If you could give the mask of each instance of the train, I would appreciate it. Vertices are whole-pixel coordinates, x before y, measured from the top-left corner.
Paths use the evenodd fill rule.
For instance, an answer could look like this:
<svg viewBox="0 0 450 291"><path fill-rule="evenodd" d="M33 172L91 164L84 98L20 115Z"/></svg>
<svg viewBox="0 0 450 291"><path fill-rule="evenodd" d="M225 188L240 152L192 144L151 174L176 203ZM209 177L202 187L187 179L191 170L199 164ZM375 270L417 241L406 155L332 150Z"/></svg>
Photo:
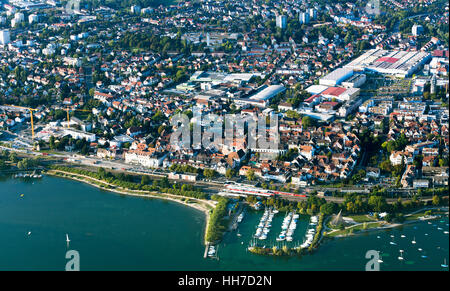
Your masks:
<svg viewBox="0 0 450 291"><path fill-rule="evenodd" d="M249 185L234 183L236 184L225 184L225 191L223 191L219 194L225 195L229 194L231 196L244 196L251 195L267 197L272 197L276 196L285 197L289 196L292 197L300 197L305 198L308 196L305 194L298 194L294 193L263 189L254 187Z"/></svg>

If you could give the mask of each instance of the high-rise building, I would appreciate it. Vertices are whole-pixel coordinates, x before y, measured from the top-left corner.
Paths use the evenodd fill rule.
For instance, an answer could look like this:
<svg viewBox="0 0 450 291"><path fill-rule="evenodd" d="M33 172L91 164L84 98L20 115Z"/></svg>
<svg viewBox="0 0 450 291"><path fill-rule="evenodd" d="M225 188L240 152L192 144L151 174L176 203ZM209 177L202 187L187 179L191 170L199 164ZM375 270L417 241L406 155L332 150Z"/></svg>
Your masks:
<svg viewBox="0 0 450 291"><path fill-rule="evenodd" d="M434 73L433 75L430 82L430 93L433 94L436 92L436 76Z"/></svg>
<svg viewBox="0 0 450 291"><path fill-rule="evenodd" d="M30 14L28 17L28 20L30 24L38 22L38 15L34 14Z"/></svg>
<svg viewBox="0 0 450 291"><path fill-rule="evenodd" d="M130 9L132 13L137 14L139 14L141 11L141 7L137 5L135 5L131 6L131 9Z"/></svg>
<svg viewBox="0 0 450 291"><path fill-rule="evenodd" d="M416 36L420 35L423 31L423 26L421 25L414 24L412 28L412 33L415 37Z"/></svg>
<svg viewBox="0 0 450 291"><path fill-rule="evenodd" d="M24 14L20 12L16 12L18 13L15 13L14 18L15 19L17 23L24 21Z"/></svg>
<svg viewBox="0 0 450 291"><path fill-rule="evenodd" d="M299 20L301 24L305 24L309 23L310 17L309 13L305 12L301 12L299 15Z"/></svg>
<svg viewBox="0 0 450 291"><path fill-rule="evenodd" d="M277 15L276 18L276 26L282 29L285 29L287 25L287 17L284 15Z"/></svg>
<svg viewBox="0 0 450 291"><path fill-rule="evenodd" d="M5 45L7 45L10 41L10 34L9 30L0 30L0 44Z"/></svg>
<svg viewBox="0 0 450 291"><path fill-rule="evenodd" d="M310 20L315 20L317 17L317 11L313 8L311 8L307 11L309 12L309 16Z"/></svg>

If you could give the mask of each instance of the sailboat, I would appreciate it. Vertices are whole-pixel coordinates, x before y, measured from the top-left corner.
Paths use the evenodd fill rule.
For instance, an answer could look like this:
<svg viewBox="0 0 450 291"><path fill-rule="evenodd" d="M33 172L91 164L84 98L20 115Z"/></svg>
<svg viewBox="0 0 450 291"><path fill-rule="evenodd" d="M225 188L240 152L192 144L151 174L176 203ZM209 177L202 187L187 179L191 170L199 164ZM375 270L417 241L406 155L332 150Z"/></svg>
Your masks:
<svg viewBox="0 0 450 291"><path fill-rule="evenodd" d="M389 242L391 243L389 244L393 245L397 245L396 244L393 240Z"/></svg>
<svg viewBox="0 0 450 291"><path fill-rule="evenodd" d="M441 267L446 268L448 268L448 266L446 262L446 259L444 259L444 264L441 264Z"/></svg>
<svg viewBox="0 0 450 291"><path fill-rule="evenodd" d="M67 248L69 246L70 240L68 234L66 234L66 236Z"/></svg>
<svg viewBox="0 0 450 291"><path fill-rule="evenodd" d="M399 255L398 260L404 260L403 256L402 253L403 255L403 250L400 250L400 257Z"/></svg>
<svg viewBox="0 0 450 291"><path fill-rule="evenodd" d="M412 244L416 244L415 237L415 235L412 241Z"/></svg>
<svg viewBox="0 0 450 291"><path fill-rule="evenodd" d="M379 252L379 259L376 261L379 263L383 263L383 260L381 259L381 255Z"/></svg>

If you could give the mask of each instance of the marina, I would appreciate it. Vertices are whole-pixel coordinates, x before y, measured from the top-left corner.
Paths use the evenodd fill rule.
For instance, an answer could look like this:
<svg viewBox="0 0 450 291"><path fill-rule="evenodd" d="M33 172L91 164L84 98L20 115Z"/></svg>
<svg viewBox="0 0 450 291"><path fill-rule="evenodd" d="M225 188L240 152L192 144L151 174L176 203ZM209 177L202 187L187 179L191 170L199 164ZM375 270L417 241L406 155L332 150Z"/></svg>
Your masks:
<svg viewBox="0 0 450 291"><path fill-rule="evenodd" d="M308 248L311 244L313 240L316 233L316 229L318 221L318 216L311 216L309 227L306 233L304 242L303 243L300 247L303 248Z"/></svg>
<svg viewBox="0 0 450 291"><path fill-rule="evenodd" d="M272 227L272 221L275 214L273 209L269 208L266 208L262 217L261 218L256 230L254 237L260 240L266 240L271 227Z"/></svg>

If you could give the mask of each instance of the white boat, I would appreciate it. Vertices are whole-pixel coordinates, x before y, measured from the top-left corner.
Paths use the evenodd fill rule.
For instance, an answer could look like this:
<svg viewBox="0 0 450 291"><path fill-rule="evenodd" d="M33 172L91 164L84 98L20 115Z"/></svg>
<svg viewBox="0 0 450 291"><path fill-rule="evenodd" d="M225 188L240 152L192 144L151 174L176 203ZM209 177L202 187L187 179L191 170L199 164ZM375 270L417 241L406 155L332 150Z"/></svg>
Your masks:
<svg viewBox="0 0 450 291"><path fill-rule="evenodd" d="M403 250L400 250L400 256L397 258L400 260L404 260L403 256L402 253L403 255Z"/></svg>
<svg viewBox="0 0 450 291"><path fill-rule="evenodd" d="M446 263L446 259L444 259L444 264L441 264L441 267L446 268L448 268L448 264Z"/></svg>
<svg viewBox="0 0 450 291"><path fill-rule="evenodd" d="M30 230L27 234L27 235L31 235L31 231Z"/></svg>
<svg viewBox="0 0 450 291"><path fill-rule="evenodd" d="M414 238L412 242L410 243L415 244L416 244L415 237Z"/></svg>
<svg viewBox="0 0 450 291"><path fill-rule="evenodd" d="M396 245L396 243L391 241L390 244L392 245Z"/></svg>
<svg viewBox="0 0 450 291"><path fill-rule="evenodd" d="M66 242L70 242L70 240L68 234L66 234Z"/></svg>
<svg viewBox="0 0 450 291"><path fill-rule="evenodd" d="M449 234L449 231L444 231L443 233L445 234Z"/></svg>
<svg viewBox="0 0 450 291"><path fill-rule="evenodd" d="M422 251L423 249L422 248L418 248L418 251Z"/></svg>
<svg viewBox="0 0 450 291"><path fill-rule="evenodd" d="M403 238L407 237L405 235L401 235L402 239Z"/></svg>
<svg viewBox="0 0 450 291"><path fill-rule="evenodd" d="M239 223L242 222L244 215L243 211L238 217L237 220Z"/></svg>

